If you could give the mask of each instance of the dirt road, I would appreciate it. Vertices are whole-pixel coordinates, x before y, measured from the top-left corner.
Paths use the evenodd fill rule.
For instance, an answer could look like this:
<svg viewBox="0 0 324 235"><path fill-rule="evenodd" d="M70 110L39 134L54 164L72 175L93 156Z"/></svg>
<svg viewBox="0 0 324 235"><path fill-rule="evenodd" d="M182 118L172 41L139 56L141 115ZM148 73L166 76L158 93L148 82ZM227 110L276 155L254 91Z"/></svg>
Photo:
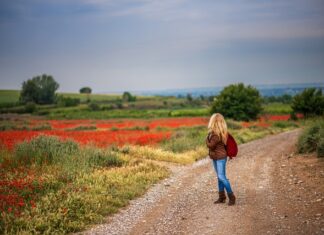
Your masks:
<svg viewBox="0 0 324 235"><path fill-rule="evenodd" d="M107 223L93 228L84 234L227 234L324 234L324 183L323 161L319 159L305 161L293 155L296 139L300 131L296 130L271 136L245 144L239 145L239 156L235 159L228 162L227 169L227 174L237 198L237 205L230 207L226 204L216 205L212 203L217 197L216 177L209 159L205 159L190 166L183 167L170 166L174 173L172 177L155 186L143 197L133 201L130 206L114 216L107 219Z"/></svg>

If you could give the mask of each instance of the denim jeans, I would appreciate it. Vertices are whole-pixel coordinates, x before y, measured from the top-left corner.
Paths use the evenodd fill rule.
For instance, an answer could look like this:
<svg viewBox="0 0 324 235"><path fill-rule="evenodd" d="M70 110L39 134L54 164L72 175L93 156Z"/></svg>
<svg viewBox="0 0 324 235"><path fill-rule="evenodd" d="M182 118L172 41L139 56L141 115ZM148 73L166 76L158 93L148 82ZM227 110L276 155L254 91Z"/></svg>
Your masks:
<svg viewBox="0 0 324 235"><path fill-rule="evenodd" d="M231 185L230 185L229 181L226 177L226 166L227 158L223 158L225 159L216 160L212 160L214 168L216 172L218 179L218 188L219 192L224 191L224 187L226 189L227 193L232 193Z"/></svg>

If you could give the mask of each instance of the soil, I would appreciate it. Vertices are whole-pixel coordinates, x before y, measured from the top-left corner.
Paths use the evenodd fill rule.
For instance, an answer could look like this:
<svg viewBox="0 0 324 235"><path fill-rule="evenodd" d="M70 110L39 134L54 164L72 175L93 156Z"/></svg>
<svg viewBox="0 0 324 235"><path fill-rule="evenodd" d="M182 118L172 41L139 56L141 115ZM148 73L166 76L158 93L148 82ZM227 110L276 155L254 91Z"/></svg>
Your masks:
<svg viewBox="0 0 324 235"><path fill-rule="evenodd" d="M210 160L206 158L189 166L168 165L173 172L171 177L154 186L142 197L131 202L129 206L113 216L108 218L105 224L94 227L82 233L87 234L224 234L308 234L324 234L324 159L317 158L313 155L295 155L295 145L300 129L275 135L243 144L239 146L239 155L234 159L227 162L227 177L237 198L236 205L228 207L227 203L219 204L212 203L217 199L217 179Z"/></svg>

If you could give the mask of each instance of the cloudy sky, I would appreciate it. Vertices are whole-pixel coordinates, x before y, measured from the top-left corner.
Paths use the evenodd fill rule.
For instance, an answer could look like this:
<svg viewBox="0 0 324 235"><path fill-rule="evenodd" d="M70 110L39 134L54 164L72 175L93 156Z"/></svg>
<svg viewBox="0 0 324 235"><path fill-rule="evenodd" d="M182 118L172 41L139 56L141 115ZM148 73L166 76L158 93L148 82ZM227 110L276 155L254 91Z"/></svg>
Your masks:
<svg viewBox="0 0 324 235"><path fill-rule="evenodd" d="M317 82L324 81L324 0L257 0L253 1L233 0L14 0L0 0L0 89L19 89L24 80L43 73L51 74L60 84L60 91L78 91L81 86L91 86L95 92L111 91L140 90L221 86L233 83L260 84Z"/></svg>

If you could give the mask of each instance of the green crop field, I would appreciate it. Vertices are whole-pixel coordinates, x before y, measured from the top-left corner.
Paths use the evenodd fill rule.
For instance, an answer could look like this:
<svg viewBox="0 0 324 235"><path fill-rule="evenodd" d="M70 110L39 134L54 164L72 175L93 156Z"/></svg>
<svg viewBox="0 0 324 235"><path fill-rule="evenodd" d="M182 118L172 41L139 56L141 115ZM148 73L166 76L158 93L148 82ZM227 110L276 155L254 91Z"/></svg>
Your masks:
<svg viewBox="0 0 324 235"><path fill-rule="evenodd" d="M37 109L32 112L36 115L44 115L51 119L83 119L92 118L96 119L117 118L145 118L168 117L193 116L208 116L210 111L209 109L210 103L207 101L196 99L190 102L185 98L154 96L136 96L136 102L124 102L122 99L122 95L114 94L92 94L66 93L57 93L60 96L80 99L81 104L73 107L63 107L57 104L49 105L37 105ZM19 90L0 90L0 113L26 113L25 106L23 106L18 104L19 98ZM290 104L276 103L263 104L263 113L270 114L289 114L292 110ZM87 100L91 103L96 103L97 107L95 110L88 106Z"/></svg>
<svg viewBox="0 0 324 235"><path fill-rule="evenodd" d="M19 98L19 94L20 94L18 90L0 90L0 104L14 103L18 102Z"/></svg>
<svg viewBox="0 0 324 235"><path fill-rule="evenodd" d="M0 103L14 103L18 102L19 98L20 92L19 90L0 90ZM92 101L113 101L122 97L119 95L99 94L90 94L89 97ZM69 93L60 93L59 91L58 95L61 95L65 97L77 98L80 99L81 102L85 102L87 100L88 96L87 94Z"/></svg>

